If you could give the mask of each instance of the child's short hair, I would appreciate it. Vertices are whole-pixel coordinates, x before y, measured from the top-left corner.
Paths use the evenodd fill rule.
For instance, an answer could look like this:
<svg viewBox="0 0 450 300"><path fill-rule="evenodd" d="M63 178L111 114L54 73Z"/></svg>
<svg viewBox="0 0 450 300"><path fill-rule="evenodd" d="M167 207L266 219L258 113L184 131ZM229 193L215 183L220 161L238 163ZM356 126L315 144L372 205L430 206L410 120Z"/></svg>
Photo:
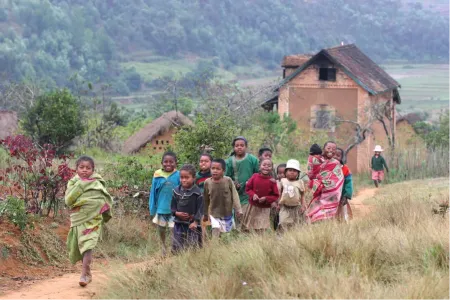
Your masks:
<svg viewBox="0 0 450 300"><path fill-rule="evenodd" d="M212 162L213 160L213 159L212 155L206 152L202 152L204 153L201 153L200 158L204 156L208 157Z"/></svg>
<svg viewBox="0 0 450 300"><path fill-rule="evenodd" d="M233 138L232 144L233 148L235 146L235 142L239 140L245 141L244 142L246 147L247 145L248 147L248 143L247 139L242 136L240 136L236 137L234 140Z"/></svg>
<svg viewBox="0 0 450 300"><path fill-rule="evenodd" d="M212 162L213 163L219 163L224 171L226 170L226 164L225 160L224 160L220 158L215 158L217 159L213 159Z"/></svg>
<svg viewBox="0 0 450 300"><path fill-rule="evenodd" d="M286 163L283 163L278 165L276 170L278 174L279 169L282 168L286 168Z"/></svg>
<svg viewBox="0 0 450 300"><path fill-rule="evenodd" d="M195 167L191 164L187 164L183 165L180 169L180 174L182 170L183 171L186 171L190 173L195 179L196 175L196 171Z"/></svg>
<svg viewBox="0 0 450 300"><path fill-rule="evenodd" d="M270 161L273 167L273 161L271 159L265 158L266 159L261 159L259 163L260 167L264 161Z"/></svg>
<svg viewBox="0 0 450 300"><path fill-rule="evenodd" d="M259 149L258 154L260 156L262 156L263 153L267 151L271 153L273 153L273 152L270 148L266 147L263 147Z"/></svg>
<svg viewBox="0 0 450 300"><path fill-rule="evenodd" d="M344 164L346 160L345 157L345 153L343 149L338 147L337 146L336 150L341 152L341 158L340 163L343 164Z"/></svg>
<svg viewBox="0 0 450 300"><path fill-rule="evenodd" d="M175 153L171 151L168 151L164 152L164 153L162 157L162 161L164 161L164 159L166 156L170 156L170 157L174 158L175 162L177 162L177 157Z"/></svg>
<svg viewBox="0 0 450 300"><path fill-rule="evenodd" d="M336 142L330 140L330 141L325 142L324 147L322 148L324 148L329 144L333 144L337 145Z"/></svg>
<svg viewBox="0 0 450 300"><path fill-rule="evenodd" d="M81 162L89 162L91 165L93 170L95 168L95 164L93 158L92 158L89 156L83 155L79 157L76 161L76 167L78 167Z"/></svg>
<svg viewBox="0 0 450 300"><path fill-rule="evenodd" d="M322 150L319 145L315 143L316 144L313 144L310 148L310 153L308 154L313 155L318 155L322 154Z"/></svg>

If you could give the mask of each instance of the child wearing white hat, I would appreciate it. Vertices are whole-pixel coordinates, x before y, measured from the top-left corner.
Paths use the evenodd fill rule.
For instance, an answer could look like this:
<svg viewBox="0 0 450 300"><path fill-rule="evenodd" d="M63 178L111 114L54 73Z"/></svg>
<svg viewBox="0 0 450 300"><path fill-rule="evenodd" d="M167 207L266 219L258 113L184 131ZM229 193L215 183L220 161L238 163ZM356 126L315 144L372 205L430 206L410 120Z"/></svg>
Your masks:
<svg viewBox="0 0 450 300"><path fill-rule="evenodd" d="M281 178L281 186L279 206L280 206L279 221L279 226L283 231L295 225L304 222L303 214L306 209L305 202L305 188L303 182L300 178L300 162L294 159L290 159L286 164L285 173L285 178Z"/></svg>
<svg viewBox="0 0 450 300"><path fill-rule="evenodd" d="M384 178L384 167L388 173L389 171L385 160L382 155L381 157L381 152L383 151L382 147L380 145L376 145L374 149L375 154L372 158L371 163L372 175L372 179L377 189L379 185Z"/></svg>

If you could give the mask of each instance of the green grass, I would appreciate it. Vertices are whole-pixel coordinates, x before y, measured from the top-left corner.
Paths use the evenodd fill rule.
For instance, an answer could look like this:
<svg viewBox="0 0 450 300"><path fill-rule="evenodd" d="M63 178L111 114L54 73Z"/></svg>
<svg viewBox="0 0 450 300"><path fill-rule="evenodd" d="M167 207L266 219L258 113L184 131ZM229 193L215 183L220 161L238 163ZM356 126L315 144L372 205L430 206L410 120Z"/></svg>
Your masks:
<svg viewBox="0 0 450 300"><path fill-rule="evenodd" d="M181 73L184 74L189 72L193 70L196 66L196 62L186 61L188 60L179 59L181 60L167 60L151 62L139 62L137 61L121 63L121 66L126 69L134 67L146 82L151 82L151 81L167 75L173 75L177 76Z"/></svg>

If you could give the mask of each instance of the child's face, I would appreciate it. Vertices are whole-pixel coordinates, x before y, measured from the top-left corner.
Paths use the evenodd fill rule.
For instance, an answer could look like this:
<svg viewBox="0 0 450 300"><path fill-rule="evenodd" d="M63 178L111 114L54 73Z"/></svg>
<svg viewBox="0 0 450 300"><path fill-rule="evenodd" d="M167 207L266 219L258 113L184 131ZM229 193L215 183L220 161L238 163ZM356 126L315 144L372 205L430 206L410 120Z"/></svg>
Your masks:
<svg viewBox="0 0 450 300"><path fill-rule="evenodd" d="M288 180L292 181L297 180L298 175L299 177L299 172L297 170L293 169L286 169L286 175L285 175Z"/></svg>
<svg viewBox="0 0 450 300"><path fill-rule="evenodd" d="M211 161L209 157L207 156L201 156L200 159L199 163L199 167L201 172L206 172L210 170L211 166Z"/></svg>
<svg viewBox="0 0 450 300"><path fill-rule="evenodd" d="M246 152L246 148L245 141L241 140L236 140L234 144L234 151L236 155L240 157L244 156Z"/></svg>
<svg viewBox="0 0 450 300"><path fill-rule="evenodd" d="M328 143L324 148L323 153L324 157L328 158L329 159L333 158L336 152L336 148L337 148L336 144L332 143Z"/></svg>
<svg viewBox="0 0 450 300"><path fill-rule="evenodd" d="M338 160L339 161L343 160L342 159L342 152L339 150L338 149L335 153L334 158Z"/></svg>
<svg viewBox="0 0 450 300"><path fill-rule="evenodd" d="M181 172L180 170L180 180L182 187L186 189L190 189L193 186L194 182L194 177L190 172L186 170L182 170Z"/></svg>
<svg viewBox="0 0 450 300"><path fill-rule="evenodd" d="M378 156L382 153L381 152L377 152L379 151L375 152L375 155Z"/></svg>
<svg viewBox="0 0 450 300"><path fill-rule="evenodd" d="M272 169L272 161L269 159L263 159L260 165L260 173L263 175L269 175L271 173Z"/></svg>
<svg viewBox="0 0 450 300"><path fill-rule="evenodd" d="M277 170L277 179L279 179L279 180L286 177L285 174L285 167L279 167Z"/></svg>
<svg viewBox="0 0 450 300"><path fill-rule="evenodd" d="M211 174L213 179L218 180L222 178L224 174L224 169L223 169L221 164L217 162L213 162L211 165Z"/></svg>
<svg viewBox="0 0 450 300"><path fill-rule="evenodd" d="M172 172L175 170L176 166L176 161L174 157L167 155L163 158L162 164L164 171L168 172Z"/></svg>
<svg viewBox="0 0 450 300"><path fill-rule="evenodd" d="M78 165L76 169L76 171L79 177L83 179L91 178L89 177L94 173L94 169L92 165L89 161L81 161Z"/></svg>
<svg viewBox="0 0 450 300"><path fill-rule="evenodd" d="M267 159L271 160L272 158L272 152L265 150L267 151L265 151L261 154L260 159L261 161L265 159Z"/></svg>

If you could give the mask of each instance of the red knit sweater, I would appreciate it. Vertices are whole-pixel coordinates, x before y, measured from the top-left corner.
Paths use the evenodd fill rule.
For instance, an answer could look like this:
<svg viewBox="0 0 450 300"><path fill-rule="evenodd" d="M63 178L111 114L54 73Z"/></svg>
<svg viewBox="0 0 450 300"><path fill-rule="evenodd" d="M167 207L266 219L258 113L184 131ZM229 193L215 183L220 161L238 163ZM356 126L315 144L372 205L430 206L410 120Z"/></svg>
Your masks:
<svg viewBox="0 0 450 300"><path fill-rule="evenodd" d="M276 202L279 198L279 193L278 188L276 182L271 180L272 176L264 176L258 173L252 176L248 181L245 188L245 192L249 195L249 203L252 205L263 208L270 208L272 202ZM262 203L253 201L253 196L256 194L259 198L266 197L266 201Z"/></svg>

